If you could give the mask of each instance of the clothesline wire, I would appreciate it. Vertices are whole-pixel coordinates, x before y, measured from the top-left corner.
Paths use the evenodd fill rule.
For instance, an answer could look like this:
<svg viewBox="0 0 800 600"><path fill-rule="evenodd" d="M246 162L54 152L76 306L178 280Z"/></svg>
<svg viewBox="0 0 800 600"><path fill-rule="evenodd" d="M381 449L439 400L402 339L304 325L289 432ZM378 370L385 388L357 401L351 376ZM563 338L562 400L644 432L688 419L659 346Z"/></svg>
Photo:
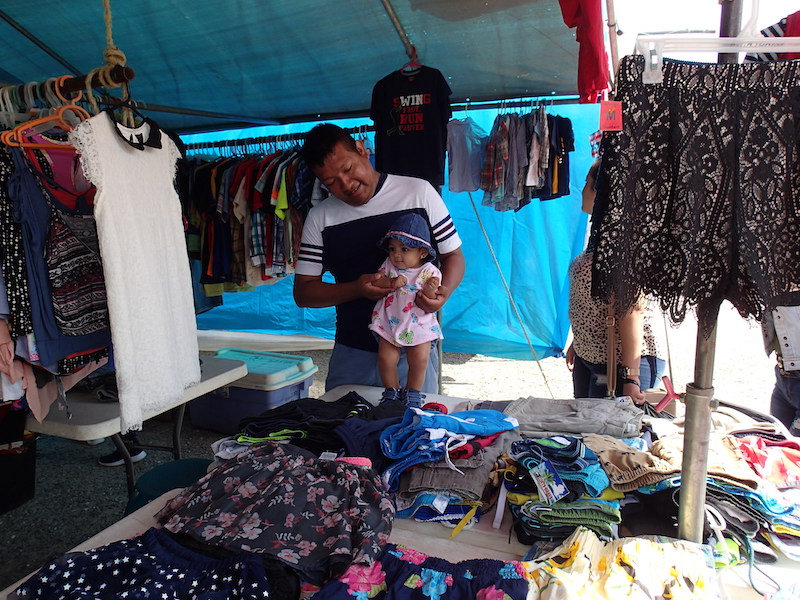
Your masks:
<svg viewBox="0 0 800 600"><path fill-rule="evenodd" d="M555 399L555 395L550 387L548 380L537 354L528 334L510 289L503 274L501 267L494 251L489 237L487 233L474 200L471 192L468 192L471 204L476 216L478 223L486 241L489 251L507 295L512 308L521 328L529 348L541 372L543 379L551 398Z"/></svg>
<svg viewBox="0 0 800 600"><path fill-rule="evenodd" d="M511 100L488 100L484 101L478 100L469 100L451 104L451 110L456 111L473 109L478 110L505 110L511 108L536 108L540 106L548 107L554 105L574 104L579 100L579 96L561 96L557 97L540 96L528 98ZM220 148L299 141L303 141L308 132L298 132L229 140L220 140L205 142L194 142L186 145L187 150L196 150ZM363 134L376 131L374 125L362 125L357 127L345 128L346 132L352 134Z"/></svg>

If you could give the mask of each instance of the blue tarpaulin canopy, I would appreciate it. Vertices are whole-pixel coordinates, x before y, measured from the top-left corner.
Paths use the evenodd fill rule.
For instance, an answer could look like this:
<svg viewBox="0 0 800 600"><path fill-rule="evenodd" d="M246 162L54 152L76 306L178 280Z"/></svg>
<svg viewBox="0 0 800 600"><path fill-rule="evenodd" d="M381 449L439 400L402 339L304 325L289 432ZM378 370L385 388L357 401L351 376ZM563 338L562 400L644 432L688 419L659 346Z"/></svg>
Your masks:
<svg viewBox="0 0 800 600"><path fill-rule="evenodd" d="M578 43L563 21L557 0L369 0L220 1L182 0L124 2L110 0L113 41L126 55L127 65L136 70L130 93L141 109L165 128L182 133L214 130L213 139L263 135L252 130L219 131L268 124L301 123L293 131L307 131L315 122L353 115L366 125L373 84L406 62L406 50L386 5L390 5L422 62L443 72L453 92L452 103L576 94ZM596 106L552 106L549 111L572 119L577 147L571 158L571 196L545 202L536 201L516 213L500 213L480 205L481 193L473 194L478 217L467 194L444 194L462 238L468 266L465 281L444 309L445 350L532 359L525 334L511 305L478 221L480 217L538 357L548 356L562 350L568 328L566 313L566 265L583 244L586 219L579 211L580 191L590 160L588 137L597 127ZM0 82L23 83L65 74L84 74L103 64L106 34L102 1L6 0L0 8ZM293 304L290 279L252 292L225 295L224 305L198 317L200 328L333 335L333 309L300 310ZM498 111L470 109L470 115L488 131Z"/></svg>
<svg viewBox="0 0 800 600"><path fill-rule="evenodd" d="M136 77L131 83L132 98L145 104L209 114L189 115L167 112L150 113L162 126L177 131L223 129L245 125L307 121L344 114L367 115L373 84L390 71L407 63L406 50L381 0L215 0L110 0L114 44L123 51ZM564 25L557 0L392 0L391 5L411 43L416 46L420 61L443 71L453 92L452 101L512 98L537 95L576 94L578 45L573 32ZM60 0L4 0L0 9L0 81L27 82L64 74L83 74L105 63L106 38L102 0L67 2Z"/></svg>

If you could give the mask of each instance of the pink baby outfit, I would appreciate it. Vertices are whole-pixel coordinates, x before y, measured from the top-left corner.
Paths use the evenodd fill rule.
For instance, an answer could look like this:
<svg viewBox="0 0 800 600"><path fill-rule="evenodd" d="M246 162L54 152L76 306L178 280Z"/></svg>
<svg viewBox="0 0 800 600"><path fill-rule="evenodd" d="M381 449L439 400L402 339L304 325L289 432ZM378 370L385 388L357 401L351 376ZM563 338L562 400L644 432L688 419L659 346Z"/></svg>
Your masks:
<svg viewBox="0 0 800 600"><path fill-rule="evenodd" d="M437 277L441 281L441 271L431 263L425 263L418 268L401 270L396 268L387 257L378 272L392 278L402 274L406 277L407 283L378 301L373 311L369 328L383 338L397 346L414 346L426 342L444 338L435 313L427 313L415 305L416 294L431 277Z"/></svg>

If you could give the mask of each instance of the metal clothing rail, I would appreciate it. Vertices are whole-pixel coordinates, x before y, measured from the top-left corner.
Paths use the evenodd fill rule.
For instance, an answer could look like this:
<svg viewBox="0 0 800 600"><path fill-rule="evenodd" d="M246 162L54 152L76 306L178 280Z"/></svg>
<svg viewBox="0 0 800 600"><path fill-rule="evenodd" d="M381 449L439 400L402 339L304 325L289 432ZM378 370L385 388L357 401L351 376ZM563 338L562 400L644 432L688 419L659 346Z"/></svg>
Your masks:
<svg viewBox="0 0 800 600"><path fill-rule="evenodd" d="M283 134L228 140L219 140L207 142L197 142L186 144L186 150L193 150L223 148L235 148L237 147L300 141L304 140L308 132L298 132L300 133ZM345 128L344 131L350 134L360 134L375 130L374 126L365 125L351 128Z"/></svg>
<svg viewBox="0 0 800 600"><path fill-rule="evenodd" d="M579 96L560 96L556 97L544 96L534 96L526 98L517 98L506 100L499 99L494 98L490 100L483 101L479 100L469 100L462 102L451 103L451 108L453 111L460 110L469 110L473 109L478 110L486 109L503 110L509 108L535 108L539 106L545 106L575 104L579 102Z"/></svg>

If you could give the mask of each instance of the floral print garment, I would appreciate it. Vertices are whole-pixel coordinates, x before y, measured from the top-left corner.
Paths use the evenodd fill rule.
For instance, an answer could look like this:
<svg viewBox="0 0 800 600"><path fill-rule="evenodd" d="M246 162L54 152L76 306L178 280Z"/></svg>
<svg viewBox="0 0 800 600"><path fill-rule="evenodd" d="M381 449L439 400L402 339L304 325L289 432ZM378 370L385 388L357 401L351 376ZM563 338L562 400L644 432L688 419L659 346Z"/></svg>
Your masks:
<svg viewBox="0 0 800 600"><path fill-rule="evenodd" d="M378 474L371 468L334 460L322 460L300 448L268 442L254 445L221 465L171 500L157 515L159 523L171 532L188 534L200 541L234 551L247 551L268 555L284 562L298 571L302 579L318 584L340 575L353 563L370 566L389 537L394 516L394 505Z"/></svg>
<svg viewBox="0 0 800 600"><path fill-rule="evenodd" d="M354 564L339 578L328 583L312 596L313 600L381 600L385 599L406 600L526 600L530 591L530 574L526 563L515 561L508 562L489 559L468 560L457 563L451 563L443 559L432 557L414 549L400 545L387 544L379 560L369 567Z"/></svg>

